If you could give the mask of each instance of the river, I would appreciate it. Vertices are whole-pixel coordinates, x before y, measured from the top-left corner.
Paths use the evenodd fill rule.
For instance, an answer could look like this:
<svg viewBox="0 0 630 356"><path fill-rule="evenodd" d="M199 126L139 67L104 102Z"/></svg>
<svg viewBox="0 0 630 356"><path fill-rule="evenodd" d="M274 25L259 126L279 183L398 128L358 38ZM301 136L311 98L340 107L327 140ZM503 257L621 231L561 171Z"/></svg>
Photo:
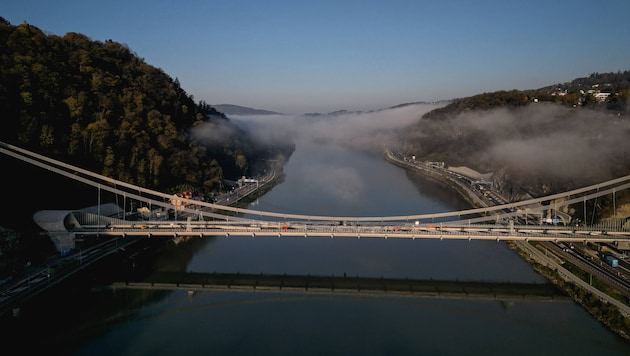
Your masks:
<svg viewBox="0 0 630 356"><path fill-rule="evenodd" d="M26 312L20 331L28 333L25 343L43 343L51 353L86 355L180 355L184 354L225 355L488 355L498 354L525 355L537 354L628 355L630 345L603 326L575 303L568 301L438 299L378 295L300 294L261 292L201 292L193 295L184 291L160 292L122 290L111 293L93 289L87 292L70 288L47 297L50 302L38 308L39 316ZM162 256L156 257L158 269L162 271L223 272L371 276L545 283L544 279L502 242L484 241L450 241L353 238L219 237L192 240L169 248ZM285 180L252 204L250 209L328 216L377 216L418 214L464 209L468 207L455 193L440 185L388 163L380 156L331 145L301 142L285 167Z"/></svg>

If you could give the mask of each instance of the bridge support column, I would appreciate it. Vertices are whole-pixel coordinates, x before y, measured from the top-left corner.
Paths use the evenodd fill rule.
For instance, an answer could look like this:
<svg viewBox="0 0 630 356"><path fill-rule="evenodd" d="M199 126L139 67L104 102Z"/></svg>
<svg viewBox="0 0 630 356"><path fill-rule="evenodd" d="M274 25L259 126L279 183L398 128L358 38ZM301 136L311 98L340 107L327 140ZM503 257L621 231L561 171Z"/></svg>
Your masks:
<svg viewBox="0 0 630 356"><path fill-rule="evenodd" d="M75 242L75 234L70 232L64 231L58 232L48 232L50 238L53 242L57 250L61 253L74 249L76 247Z"/></svg>

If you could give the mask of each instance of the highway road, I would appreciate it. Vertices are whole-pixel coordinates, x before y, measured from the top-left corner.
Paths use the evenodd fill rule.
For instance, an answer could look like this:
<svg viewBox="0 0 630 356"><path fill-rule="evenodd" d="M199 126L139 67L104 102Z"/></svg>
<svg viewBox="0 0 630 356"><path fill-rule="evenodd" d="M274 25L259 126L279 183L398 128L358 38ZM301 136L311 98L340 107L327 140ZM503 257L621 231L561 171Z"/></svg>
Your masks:
<svg viewBox="0 0 630 356"><path fill-rule="evenodd" d="M27 270L26 275L21 279L8 281L0 286L0 317L4 316L9 313L15 316L19 315L19 305L22 303L80 271L87 266L119 250L123 250L130 245L134 243L137 239L121 239L117 237L112 237L87 248L78 250L74 254L67 256L59 256L55 259L49 261L46 265L36 266L30 266Z"/></svg>

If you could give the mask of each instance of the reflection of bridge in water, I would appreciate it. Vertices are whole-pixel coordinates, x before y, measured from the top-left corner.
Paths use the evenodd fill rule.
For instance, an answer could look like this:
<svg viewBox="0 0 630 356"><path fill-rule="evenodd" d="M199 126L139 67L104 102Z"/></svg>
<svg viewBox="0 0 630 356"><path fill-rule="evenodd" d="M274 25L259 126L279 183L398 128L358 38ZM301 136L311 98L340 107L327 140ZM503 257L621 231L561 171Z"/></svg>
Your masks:
<svg viewBox="0 0 630 356"><path fill-rule="evenodd" d="M183 207L173 210L172 195L129 184L45 157L11 145L0 143L0 152L55 173L94 187L98 190L98 203L94 208L81 210L39 212L34 217L39 225L46 230L60 250L73 248L76 237L89 235L127 237L160 237L179 238L213 236L340 237L369 238L428 238L437 239L551 241L584 242L605 242L617 244L621 248L630 248L630 227L625 219L611 220L605 224L593 225L545 225L533 222L532 218L570 205L584 204L584 216L587 216L587 201L611 195L614 206L616 193L630 187L630 175L583 188L539 198L496 206L458 211L414 215L369 217L339 216L320 216L271 212L240 208L193 200L185 201ZM131 202L140 202L149 212L147 219L131 220L125 209ZM122 209L116 205L101 203L101 192L108 192L123 200ZM170 217L170 211L176 214L177 218ZM159 218L151 212L161 212Z"/></svg>
<svg viewBox="0 0 630 356"><path fill-rule="evenodd" d="M523 283L480 281L456 281L358 277L352 276L313 276L228 273L162 273L155 274L141 282L117 282L110 286L115 289L177 290L184 290L190 293L201 292L250 292L312 294L339 294L369 296L406 296L430 298L475 299L508 301L515 300L570 301L568 297L553 285L545 283Z"/></svg>

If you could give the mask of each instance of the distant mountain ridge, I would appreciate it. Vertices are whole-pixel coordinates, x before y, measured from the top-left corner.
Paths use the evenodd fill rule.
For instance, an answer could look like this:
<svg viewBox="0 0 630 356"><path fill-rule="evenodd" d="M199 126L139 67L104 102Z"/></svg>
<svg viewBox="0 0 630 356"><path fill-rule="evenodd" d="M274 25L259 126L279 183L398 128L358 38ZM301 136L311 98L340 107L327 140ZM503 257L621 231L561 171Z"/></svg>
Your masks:
<svg viewBox="0 0 630 356"><path fill-rule="evenodd" d="M217 110L227 115L284 115L284 114L276 112L265 110L256 109L237 105L229 104L220 104L216 105L210 105Z"/></svg>
<svg viewBox="0 0 630 356"><path fill-rule="evenodd" d="M393 106L385 108L369 110L358 111L338 110L333 112L325 113L307 113L303 116L336 116L350 114L357 114L370 113L401 108L409 106L418 105L427 105L441 103L449 103L451 100L440 100L442 101L428 102L422 101L406 103L400 104Z"/></svg>
<svg viewBox="0 0 630 356"><path fill-rule="evenodd" d="M266 110L258 109L242 106L231 104L218 104L216 105L211 105L211 107L226 115L286 115L282 113ZM373 112L377 112L385 110L396 109L408 106L417 105L443 103L441 102L448 103L452 100L440 100L442 101L429 102L421 101L417 102L405 103L385 108L371 110L357 111L339 110L326 113L320 113L316 112L303 114L303 116L336 116L348 114L357 114Z"/></svg>

